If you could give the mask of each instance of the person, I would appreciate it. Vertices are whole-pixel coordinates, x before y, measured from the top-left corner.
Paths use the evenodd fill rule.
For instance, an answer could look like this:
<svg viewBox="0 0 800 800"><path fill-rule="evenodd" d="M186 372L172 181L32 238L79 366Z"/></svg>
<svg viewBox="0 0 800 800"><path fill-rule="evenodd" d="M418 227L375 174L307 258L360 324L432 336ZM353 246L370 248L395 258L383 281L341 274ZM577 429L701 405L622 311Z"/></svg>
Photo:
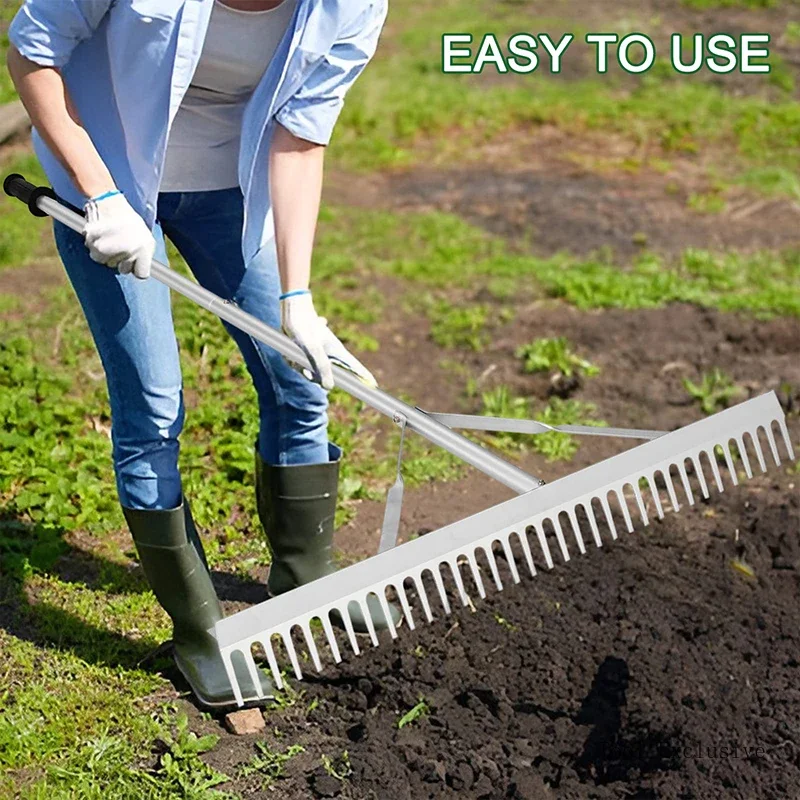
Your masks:
<svg viewBox="0 0 800 800"><path fill-rule="evenodd" d="M83 236L54 222L57 249L89 325L105 371L112 418L113 459L120 502L149 585L173 622L173 657L201 705L218 709L234 705L233 693L210 629L222 614L178 470L179 439L184 420L181 374L167 287L148 278L152 257L166 263L165 236L175 245L200 284L292 337L308 356L311 380L286 363L277 352L230 326L259 396L260 428L254 451L257 509L273 557L266 590L272 597L330 573L340 450L327 436L327 392L333 385L331 362L339 363L373 386L374 378L317 315L309 287L314 236L320 202L324 154L347 91L373 55L388 9L383 0L25 0L9 28L8 69L33 123L34 148L59 199L86 213ZM366 608L376 629L388 626L378 601ZM239 681L249 702L257 690L243 666ZM352 614L355 630L367 631L366 618ZM268 697L273 689L264 673L261 690Z"/></svg>

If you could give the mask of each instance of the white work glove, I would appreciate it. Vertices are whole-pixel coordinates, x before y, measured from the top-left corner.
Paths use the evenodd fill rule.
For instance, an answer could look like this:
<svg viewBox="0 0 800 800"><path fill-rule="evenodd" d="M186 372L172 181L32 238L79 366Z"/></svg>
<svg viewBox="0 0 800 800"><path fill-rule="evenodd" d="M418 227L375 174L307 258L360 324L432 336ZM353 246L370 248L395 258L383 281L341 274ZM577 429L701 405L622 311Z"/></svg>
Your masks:
<svg viewBox="0 0 800 800"><path fill-rule="evenodd" d="M365 384L373 388L377 387L377 383L373 375L346 349L342 343L327 326L327 319L318 316L314 308L311 293L307 291L299 294L291 293L281 301L281 323L283 332L301 347L312 366L313 372L303 368L302 373L309 379L321 384L324 389L329 390L333 388L334 384L331 362L347 369L357 376Z"/></svg>
<svg viewBox="0 0 800 800"><path fill-rule="evenodd" d="M86 222L84 229L85 243L89 250L92 260L112 268L116 267L122 275L132 273L138 278L145 279L149 277L151 264L156 245L155 239L144 220L130 205L122 193L89 200L84 207Z"/></svg>

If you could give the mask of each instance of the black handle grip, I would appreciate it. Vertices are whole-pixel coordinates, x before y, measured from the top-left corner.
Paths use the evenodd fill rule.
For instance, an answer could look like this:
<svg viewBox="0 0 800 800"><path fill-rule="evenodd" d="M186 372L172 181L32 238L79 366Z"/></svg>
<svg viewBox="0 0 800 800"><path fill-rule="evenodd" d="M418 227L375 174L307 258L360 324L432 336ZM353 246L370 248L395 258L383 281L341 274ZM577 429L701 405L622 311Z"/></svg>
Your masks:
<svg viewBox="0 0 800 800"><path fill-rule="evenodd" d="M31 213L35 216L44 217L48 214L41 210L37 204L40 197L48 197L55 200L59 199L55 193L48 187L37 187L30 183L21 175L14 173L7 176L4 180L3 185L3 189L6 194L10 196L18 199L27 205Z"/></svg>

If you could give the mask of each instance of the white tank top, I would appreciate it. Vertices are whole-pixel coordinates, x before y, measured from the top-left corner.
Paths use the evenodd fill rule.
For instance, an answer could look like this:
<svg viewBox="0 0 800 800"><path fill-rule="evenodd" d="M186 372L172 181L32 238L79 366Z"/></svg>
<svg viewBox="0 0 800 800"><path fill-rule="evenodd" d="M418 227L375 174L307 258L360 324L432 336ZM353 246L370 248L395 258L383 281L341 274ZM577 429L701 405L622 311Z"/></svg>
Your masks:
<svg viewBox="0 0 800 800"><path fill-rule="evenodd" d="M170 134L160 191L201 191L231 188L238 185L238 160L242 119L245 106L273 57L289 25L297 0L285 0L276 8L264 11L244 11L232 9L215 0L200 60L191 83L176 114Z"/></svg>

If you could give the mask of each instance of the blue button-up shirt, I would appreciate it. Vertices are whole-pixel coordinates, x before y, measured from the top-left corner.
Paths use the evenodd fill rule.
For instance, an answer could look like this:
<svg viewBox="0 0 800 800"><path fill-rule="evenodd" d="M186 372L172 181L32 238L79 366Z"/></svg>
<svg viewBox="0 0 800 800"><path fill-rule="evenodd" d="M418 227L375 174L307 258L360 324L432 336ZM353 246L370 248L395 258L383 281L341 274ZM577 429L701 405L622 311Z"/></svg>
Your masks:
<svg viewBox="0 0 800 800"><path fill-rule="evenodd" d="M83 124L119 188L149 225L153 225L169 130L198 62L215 0L26 0L10 26L9 39L24 57L41 65L58 67ZM274 236L268 177L268 151L275 120L296 136L320 144L328 144L347 91L373 54L387 13L387 0L299 0L293 18L272 62L251 97L244 113L239 162L239 180L245 199L243 250L246 263ZM62 198L81 207L86 200L35 130L33 146L53 187Z"/></svg>

